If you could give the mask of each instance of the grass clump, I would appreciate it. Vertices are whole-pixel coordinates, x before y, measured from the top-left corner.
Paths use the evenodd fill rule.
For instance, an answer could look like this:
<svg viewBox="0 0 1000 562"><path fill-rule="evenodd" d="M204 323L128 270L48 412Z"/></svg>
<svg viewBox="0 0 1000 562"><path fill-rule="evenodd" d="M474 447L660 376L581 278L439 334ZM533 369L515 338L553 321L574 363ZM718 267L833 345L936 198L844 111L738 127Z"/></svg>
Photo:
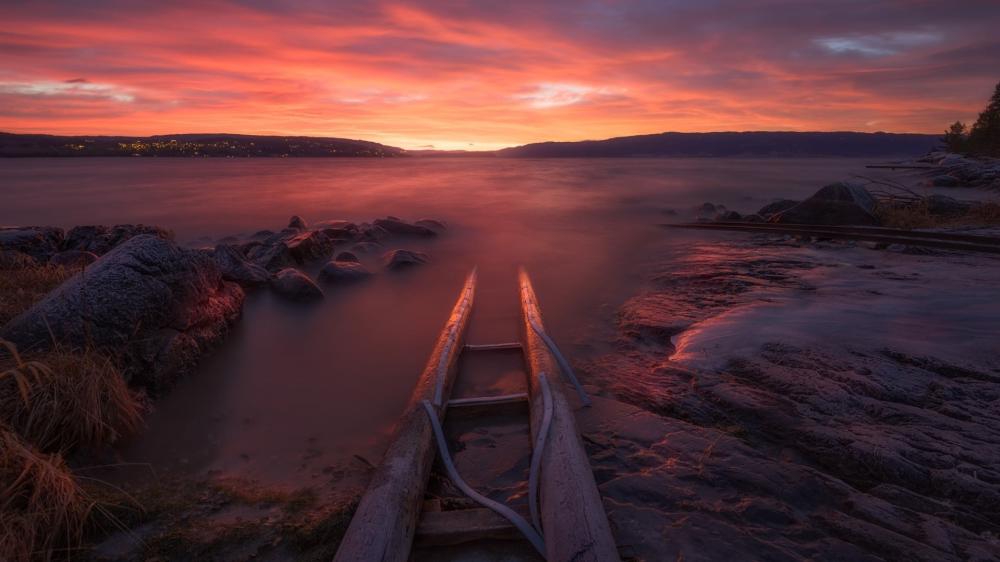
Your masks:
<svg viewBox="0 0 1000 562"><path fill-rule="evenodd" d="M876 210L876 214L883 226L902 229L972 226L1000 226L1000 203L991 201L972 204L965 212L958 214L944 215L932 213L929 205L925 198L906 204L880 204Z"/></svg>
<svg viewBox="0 0 1000 562"><path fill-rule="evenodd" d="M0 560L49 560L63 552L69 552L80 544L88 524L94 523L92 513L108 513L85 490L66 464L64 455L77 450L107 446L140 427L143 407L139 398L129 389L113 363L92 351L73 353L58 348L26 360L10 342L0 340Z"/></svg>
<svg viewBox="0 0 1000 562"><path fill-rule="evenodd" d="M72 270L61 266L32 263L26 264L20 263L17 267L0 267L0 327L29 308L76 272Z"/></svg>
<svg viewBox="0 0 1000 562"><path fill-rule="evenodd" d="M143 407L141 400L127 385L115 365L105 357L93 351L71 352L58 348L33 361L25 361L11 343L0 340L8 355L5 365L0 361L5 370L0 373L0 419L42 450L49 452L69 451L81 448L98 448L112 444L122 437L135 433L141 427Z"/></svg>
<svg viewBox="0 0 1000 562"><path fill-rule="evenodd" d="M87 519L94 505L72 474L59 454L46 455L34 448L8 427L0 425L0 560L51 560L57 550L80 542Z"/></svg>

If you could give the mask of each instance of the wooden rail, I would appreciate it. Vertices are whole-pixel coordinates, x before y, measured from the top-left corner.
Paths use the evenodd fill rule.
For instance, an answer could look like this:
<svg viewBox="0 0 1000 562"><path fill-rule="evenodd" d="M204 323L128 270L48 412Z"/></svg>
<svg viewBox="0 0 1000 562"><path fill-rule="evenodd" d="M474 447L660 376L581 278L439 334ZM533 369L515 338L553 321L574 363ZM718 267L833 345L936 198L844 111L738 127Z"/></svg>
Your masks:
<svg viewBox="0 0 1000 562"><path fill-rule="evenodd" d="M433 400L436 388L442 384L444 397L450 395L472 308L477 276L474 270L467 278L458 300L416 385L406 409L395 430L393 438L354 515L336 555L335 562L404 562L408 560L435 452L432 429L422 404L422 400ZM447 400L438 408L438 416L443 419L447 404Z"/></svg>
<svg viewBox="0 0 1000 562"><path fill-rule="evenodd" d="M574 415L564 391L557 364L544 342L531 326L532 320L544 327L536 297L527 273L522 269L519 274L524 350L529 377L532 442L535 442L543 414L539 374L546 373L551 384L553 404L553 416L547 442L541 458L540 487L541 518L546 547L547 562L614 562L620 560L596 483L576 425Z"/></svg>

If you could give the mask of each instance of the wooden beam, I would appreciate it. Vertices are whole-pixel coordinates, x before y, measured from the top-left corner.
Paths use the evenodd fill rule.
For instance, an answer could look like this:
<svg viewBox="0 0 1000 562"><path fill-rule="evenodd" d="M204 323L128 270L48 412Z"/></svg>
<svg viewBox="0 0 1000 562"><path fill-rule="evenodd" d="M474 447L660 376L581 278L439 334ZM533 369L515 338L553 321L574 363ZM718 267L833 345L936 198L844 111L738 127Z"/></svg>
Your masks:
<svg viewBox="0 0 1000 562"><path fill-rule="evenodd" d="M540 511L548 562L612 562L620 560L598 489L566 395L556 361L542 340L532 327L532 322L545 329L536 297L527 273L522 269L519 276L522 316L521 324L531 397L531 417L532 443L536 442L537 433L544 412L539 375L545 372L551 388L553 408L551 425L542 457L539 483Z"/></svg>
<svg viewBox="0 0 1000 562"><path fill-rule="evenodd" d="M353 517L335 557L335 562L375 561L382 562L404 562L408 560L432 464L436 454L431 425L422 404L423 400L432 400L439 385L445 398L438 413L443 419L465 337L473 302L477 276L474 270L468 277L450 316L418 381L407 406L395 429L392 440Z"/></svg>
<svg viewBox="0 0 1000 562"><path fill-rule="evenodd" d="M523 540L525 539L509 521L492 510L485 508L473 508L447 511L425 512L421 517L416 533L414 544L419 547L449 545L486 539ZM528 517L527 509L516 510L523 516Z"/></svg>

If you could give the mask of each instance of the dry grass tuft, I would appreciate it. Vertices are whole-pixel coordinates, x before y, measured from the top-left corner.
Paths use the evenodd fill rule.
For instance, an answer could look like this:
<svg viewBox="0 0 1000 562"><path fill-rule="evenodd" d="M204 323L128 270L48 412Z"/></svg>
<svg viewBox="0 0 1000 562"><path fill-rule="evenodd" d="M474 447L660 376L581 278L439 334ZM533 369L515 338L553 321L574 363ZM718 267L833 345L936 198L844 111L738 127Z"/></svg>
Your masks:
<svg viewBox="0 0 1000 562"><path fill-rule="evenodd" d="M93 351L69 352L57 348L34 361L25 361L11 343L0 340L0 345L6 348L8 357L0 356L0 368L5 368L0 374L0 419L43 451L68 451L82 447L95 448L112 444L120 438L134 433L141 427L143 408L142 401L127 385L115 365L106 358Z"/></svg>
<svg viewBox="0 0 1000 562"><path fill-rule="evenodd" d="M53 289L73 275L75 271L64 267L44 264L36 264L31 266L0 270L0 326L2 326L40 300Z"/></svg>
<svg viewBox="0 0 1000 562"><path fill-rule="evenodd" d="M972 205L966 213L959 215L953 215L945 216L932 214L925 200L921 200L906 204L881 204L876 210L876 214L880 219L883 226L904 229L927 228L958 226L993 226L1000 225L1000 203L994 202L983 202Z"/></svg>
<svg viewBox="0 0 1000 562"><path fill-rule="evenodd" d="M80 485L63 460L62 453L82 447L103 447L141 427L142 402L130 391L113 363L94 352L72 353L57 349L30 360L23 358L12 343L0 339L0 560L49 560L61 549L74 548L80 544L87 524L93 522L92 511L109 515Z"/></svg>
<svg viewBox="0 0 1000 562"><path fill-rule="evenodd" d="M76 481L60 455L46 455L26 443L16 433L0 424L0 560L50 560L57 549L69 545L79 544L88 515L95 506Z"/></svg>

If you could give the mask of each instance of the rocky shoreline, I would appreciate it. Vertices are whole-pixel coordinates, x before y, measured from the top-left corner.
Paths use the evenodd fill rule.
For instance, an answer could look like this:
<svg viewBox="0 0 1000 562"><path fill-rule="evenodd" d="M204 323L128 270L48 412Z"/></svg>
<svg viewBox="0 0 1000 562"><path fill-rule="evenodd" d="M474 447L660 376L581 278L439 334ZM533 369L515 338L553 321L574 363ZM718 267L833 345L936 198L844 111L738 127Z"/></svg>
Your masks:
<svg viewBox="0 0 1000 562"><path fill-rule="evenodd" d="M323 288L363 280L374 275L357 256L381 253L382 268L391 272L429 262L427 254L385 246L411 238L432 238L445 229L442 222L425 219L410 224L393 216L359 224L347 221L323 221L310 227L297 215L280 232L263 230L246 237L227 236L214 246L185 247L177 244L172 233L159 227L142 225L78 226L66 232L56 227L7 227L0 229L0 261L7 270L47 264L78 272L39 302L0 328L0 337L27 351L42 351L58 344L75 349L92 348L116 357L130 383L153 394L161 393L179 378L191 373L204 353L220 344L241 313L245 292L268 287L278 295L297 302L323 299ZM325 262L317 283L299 269L306 265Z"/></svg>

